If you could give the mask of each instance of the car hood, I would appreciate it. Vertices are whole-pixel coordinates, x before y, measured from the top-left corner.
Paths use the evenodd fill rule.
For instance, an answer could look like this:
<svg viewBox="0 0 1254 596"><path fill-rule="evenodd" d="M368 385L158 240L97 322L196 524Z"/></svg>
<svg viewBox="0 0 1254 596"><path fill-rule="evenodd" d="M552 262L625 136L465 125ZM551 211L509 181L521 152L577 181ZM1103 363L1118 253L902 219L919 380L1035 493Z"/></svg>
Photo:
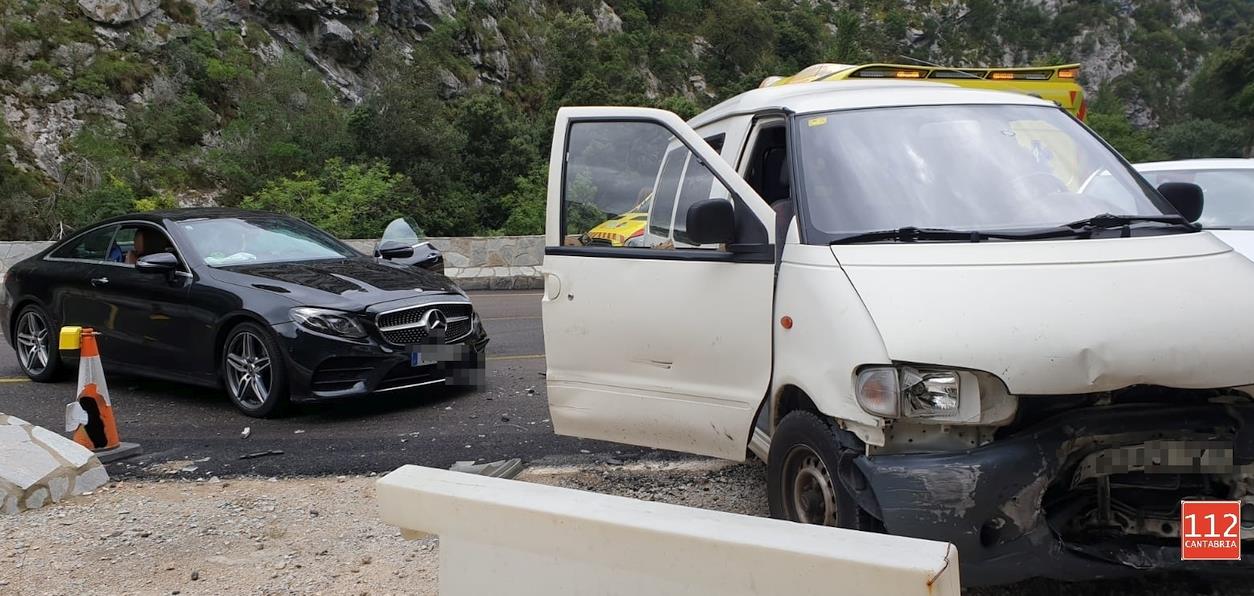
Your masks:
<svg viewBox="0 0 1254 596"><path fill-rule="evenodd" d="M1070 394L1112 390L1140 383L1182 388L1236 387L1254 382L1254 307L1254 264L1206 232L1175 235L1116 239L1031 242L833 246L833 251L876 323L891 360L983 370L1001 378L1011 392L1021 394Z"/></svg>
<svg viewBox="0 0 1254 596"><path fill-rule="evenodd" d="M366 257L337 260L294 262L234 266L218 269L219 277L228 282L284 295L301 304L351 311L362 310L374 304L409 299L428 294L461 294L455 284L442 275L419 268L396 265Z"/></svg>
<svg viewBox="0 0 1254 596"><path fill-rule="evenodd" d="M1209 232L1230 246L1237 252L1250 259L1254 259L1254 230L1210 230Z"/></svg>

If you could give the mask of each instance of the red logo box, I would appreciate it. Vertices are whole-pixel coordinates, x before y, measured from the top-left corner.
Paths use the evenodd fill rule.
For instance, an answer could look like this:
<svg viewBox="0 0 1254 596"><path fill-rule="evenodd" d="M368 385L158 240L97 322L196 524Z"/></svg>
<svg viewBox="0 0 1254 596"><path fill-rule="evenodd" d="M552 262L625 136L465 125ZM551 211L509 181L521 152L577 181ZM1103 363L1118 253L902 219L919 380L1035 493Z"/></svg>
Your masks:
<svg viewBox="0 0 1254 596"><path fill-rule="evenodd" d="M1181 501L1181 555L1183 560L1241 560L1241 503L1237 501Z"/></svg>

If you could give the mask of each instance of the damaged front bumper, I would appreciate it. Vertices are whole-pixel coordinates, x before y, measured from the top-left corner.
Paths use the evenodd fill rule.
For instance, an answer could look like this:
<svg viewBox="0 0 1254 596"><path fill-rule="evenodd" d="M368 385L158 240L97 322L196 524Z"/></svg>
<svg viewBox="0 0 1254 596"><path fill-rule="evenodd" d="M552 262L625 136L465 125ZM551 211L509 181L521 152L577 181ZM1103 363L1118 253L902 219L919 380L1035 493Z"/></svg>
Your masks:
<svg viewBox="0 0 1254 596"><path fill-rule="evenodd" d="M1246 479L1254 477L1254 405L1203 403L1170 406L1160 402L1087 407L1073 410L983 446L961 452L859 456L853 462L863 478L852 484L859 501L881 519L888 533L952 542L959 548L964 586L1000 584L1036 577L1077 580L1124 576L1146 571L1190 570L1220 573L1254 571L1254 556L1238 561L1181 561L1178 504L1181 499L1247 499ZM1254 520L1243 519L1243 539L1254 538Z"/></svg>

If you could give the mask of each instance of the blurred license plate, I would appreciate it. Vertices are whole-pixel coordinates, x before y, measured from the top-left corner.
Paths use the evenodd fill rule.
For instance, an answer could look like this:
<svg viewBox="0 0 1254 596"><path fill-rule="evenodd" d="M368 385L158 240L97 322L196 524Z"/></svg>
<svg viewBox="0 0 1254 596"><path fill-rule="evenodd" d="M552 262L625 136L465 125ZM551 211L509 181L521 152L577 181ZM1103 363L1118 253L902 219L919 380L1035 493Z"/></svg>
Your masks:
<svg viewBox="0 0 1254 596"><path fill-rule="evenodd" d="M425 344L411 346L410 353L410 367L419 367L440 362L453 362L461 359L464 346L460 345Z"/></svg>

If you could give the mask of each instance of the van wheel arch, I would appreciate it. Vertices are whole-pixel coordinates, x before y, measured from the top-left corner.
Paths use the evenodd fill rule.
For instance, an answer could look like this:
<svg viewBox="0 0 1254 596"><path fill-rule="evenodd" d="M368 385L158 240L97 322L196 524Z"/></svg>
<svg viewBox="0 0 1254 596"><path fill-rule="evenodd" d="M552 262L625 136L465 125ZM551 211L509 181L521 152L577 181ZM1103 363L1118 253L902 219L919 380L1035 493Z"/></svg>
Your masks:
<svg viewBox="0 0 1254 596"><path fill-rule="evenodd" d="M793 385L785 385L777 394L774 406L774 415L771 422L772 432L787 415L795 411L804 411L809 412L830 423L843 446L856 451L864 452L866 444L852 432L844 429L841 420L832 417L821 411L812 398L800 387Z"/></svg>

